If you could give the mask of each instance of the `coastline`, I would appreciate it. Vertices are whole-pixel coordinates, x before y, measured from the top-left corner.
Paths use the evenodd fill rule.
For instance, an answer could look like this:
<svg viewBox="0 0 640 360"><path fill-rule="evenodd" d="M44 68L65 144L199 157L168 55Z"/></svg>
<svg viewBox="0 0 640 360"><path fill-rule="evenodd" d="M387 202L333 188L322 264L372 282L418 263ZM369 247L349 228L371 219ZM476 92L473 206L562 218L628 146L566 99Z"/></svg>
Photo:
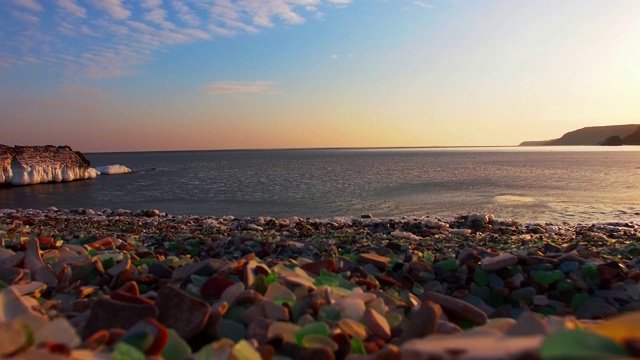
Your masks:
<svg viewBox="0 0 640 360"><path fill-rule="evenodd" d="M429 218L385 219L338 218L321 220L293 218L289 219L175 216L152 210L133 212L125 210L22 210L0 209L1 267L16 276L1 278L7 287L0 295L6 301L15 291L19 299L43 308L47 322L64 318L68 354L89 352L113 355L122 350L152 355L166 351L204 353L227 350L229 354L248 353L241 359L265 358L265 352L296 359L317 352L335 358L367 356L448 356L452 347L468 355L510 358L526 355L541 358L550 351L578 351L567 347L553 348L562 336L595 336L609 344L615 356L639 356L626 341L637 329L628 318L638 318L640 282L640 226L632 222L576 224L522 223L511 220L497 220L488 214L474 214L447 221ZM127 323L123 318L132 304L148 308L153 321L135 314ZM152 346L133 341L140 329L150 332ZM121 314L106 321L100 312L117 308ZM51 347L29 346L16 352L52 351ZM613 334L605 324L623 322ZM182 298L178 305L164 305L172 297ZM498 341L508 345L501 347L480 346ZM468 333L475 333L479 341L469 341ZM165 329L175 329L177 336Z"/></svg>

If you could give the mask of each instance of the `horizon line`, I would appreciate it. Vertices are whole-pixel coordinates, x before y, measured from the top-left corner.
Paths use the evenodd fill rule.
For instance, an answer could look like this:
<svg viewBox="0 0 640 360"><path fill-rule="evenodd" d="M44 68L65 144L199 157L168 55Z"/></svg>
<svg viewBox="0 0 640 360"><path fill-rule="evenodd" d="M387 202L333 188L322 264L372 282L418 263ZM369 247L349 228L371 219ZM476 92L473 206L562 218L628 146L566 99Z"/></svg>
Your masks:
<svg viewBox="0 0 640 360"><path fill-rule="evenodd" d="M218 151L222 152L249 151L299 151L322 150L384 150L419 149L438 149L461 148L492 148L517 147L520 145L482 145L478 146L470 145L464 145L460 146L415 146L369 147L315 147L305 148L301 147L283 148L235 148L213 149L182 149L178 150L174 149L162 150L134 150L112 151L93 151L81 152L89 154L129 153L152 152L201 152Z"/></svg>

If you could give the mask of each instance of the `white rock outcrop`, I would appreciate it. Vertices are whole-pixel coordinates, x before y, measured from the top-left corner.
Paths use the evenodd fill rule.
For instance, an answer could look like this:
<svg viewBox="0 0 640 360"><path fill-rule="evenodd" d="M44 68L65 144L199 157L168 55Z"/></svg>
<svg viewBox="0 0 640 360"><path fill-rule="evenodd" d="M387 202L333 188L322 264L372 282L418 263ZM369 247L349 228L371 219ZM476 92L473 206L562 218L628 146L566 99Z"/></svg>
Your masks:
<svg viewBox="0 0 640 360"><path fill-rule="evenodd" d="M111 165L96 167L95 170L101 175L110 175L123 174L127 174L132 172L132 170L124 165L117 164L115 165Z"/></svg>
<svg viewBox="0 0 640 360"><path fill-rule="evenodd" d="M0 145L0 185L26 185L50 182L60 182L95 178L99 173L94 169L90 167L90 163L80 152L74 151L68 146L11 146Z"/></svg>

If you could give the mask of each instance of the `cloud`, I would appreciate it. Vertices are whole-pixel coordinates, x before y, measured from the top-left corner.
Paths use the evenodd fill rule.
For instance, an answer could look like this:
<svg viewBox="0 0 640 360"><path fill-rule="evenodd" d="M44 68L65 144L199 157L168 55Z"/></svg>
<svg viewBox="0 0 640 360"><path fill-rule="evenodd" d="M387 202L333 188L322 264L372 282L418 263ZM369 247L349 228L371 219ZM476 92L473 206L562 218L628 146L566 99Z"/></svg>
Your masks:
<svg viewBox="0 0 640 360"><path fill-rule="evenodd" d="M36 25L40 23L40 18L30 13L19 11L13 11L12 14L13 17L31 25Z"/></svg>
<svg viewBox="0 0 640 360"><path fill-rule="evenodd" d="M9 68L15 65L16 65L17 62L15 58L12 58L8 56L5 58L0 58L0 68Z"/></svg>
<svg viewBox="0 0 640 360"><path fill-rule="evenodd" d="M198 26L202 23L201 21L193 10L182 2L178 0L171 0L171 4L173 8L176 12L179 19L186 24L193 26Z"/></svg>
<svg viewBox="0 0 640 360"><path fill-rule="evenodd" d="M214 95L248 95L253 94L268 93L273 83L268 81L241 82L237 81L219 81L205 86L205 92Z"/></svg>
<svg viewBox="0 0 640 360"><path fill-rule="evenodd" d="M353 53L349 53L347 54L342 55L340 54L334 54L330 55L330 58L337 60L337 59L345 57L350 59L355 58L355 55Z"/></svg>
<svg viewBox="0 0 640 360"><path fill-rule="evenodd" d="M145 0L141 3L143 8L150 9L144 14L144 19L152 22L161 26L165 28L174 28L175 26L174 24L166 20L167 11L161 8L162 4L162 0Z"/></svg>
<svg viewBox="0 0 640 360"><path fill-rule="evenodd" d="M44 8L35 0L10 0L10 2L27 9L34 11L44 11Z"/></svg>
<svg viewBox="0 0 640 360"><path fill-rule="evenodd" d="M156 8L146 13L144 18L161 26L170 28L175 26L173 24L165 19L166 15L166 11L165 10Z"/></svg>
<svg viewBox="0 0 640 360"><path fill-rule="evenodd" d="M32 63L32 59L40 59L39 66L48 66L50 70L63 72L66 77L84 77L99 78L125 76L135 73L137 67L153 60L156 53L168 51L177 45L214 39L221 36L230 37L246 34L256 34L266 29L284 25L300 25L309 20L325 16L334 8L349 5L353 0L58 0L52 1L56 11L45 12L39 0L0 0L0 21L3 15L2 6L8 3L22 8L3 12L22 23L10 29L4 30L0 37L0 68L10 68ZM248 89L269 85L263 82L245 84L229 82L225 86ZM39 15L33 11L42 11Z"/></svg>
<svg viewBox="0 0 640 360"><path fill-rule="evenodd" d="M335 5L347 5L351 3L353 1L351 0L329 0L328 2Z"/></svg>
<svg viewBox="0 0 640 360"><path fill-rule="evenodd" d="M57 0L58 6L67 11L73 14L78 17L83 18L86 16L86 9L80 6L73 0Z"/></svg>
<svg viewBox="0 0 640 360"><path fill-rule="evenodd" d="M116 19L122 20L127 19L131 15L131 11L126 8L123 4L123 0L94 0L94 5L99 8L105 11L112 17Z"/></svg>
<svg viewBox="0 0 640 360"><path fill-rule="evenodd" d="M434 8L434 6L430 4L423 1L413 1L413 4L420 7L427 8Z"/></svg>
<svg viewBox="0 0 640 360"><path fill-rule="evenodd" d="M143 0L142 2L142 6L146 8L151 8L151 9L160 7L162 4L162 0Z"/></svg>

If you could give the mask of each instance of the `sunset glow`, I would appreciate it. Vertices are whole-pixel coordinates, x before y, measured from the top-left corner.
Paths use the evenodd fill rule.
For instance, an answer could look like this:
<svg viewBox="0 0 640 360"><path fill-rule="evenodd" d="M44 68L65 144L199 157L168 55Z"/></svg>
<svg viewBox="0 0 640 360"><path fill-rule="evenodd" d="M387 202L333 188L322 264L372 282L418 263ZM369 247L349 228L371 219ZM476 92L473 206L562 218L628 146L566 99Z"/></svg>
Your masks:
<svg viewBox="0 0 640 360"><path fill-rule="evenodd" d="M12 145L66 144L80 151L168 150L191 149L426 146L514 145L526 140L551 139L576 128L595 125L640 123L640 2L633 0L538 1L282 0L106 0L5 0L0 5L0 143Z"/></svg>

